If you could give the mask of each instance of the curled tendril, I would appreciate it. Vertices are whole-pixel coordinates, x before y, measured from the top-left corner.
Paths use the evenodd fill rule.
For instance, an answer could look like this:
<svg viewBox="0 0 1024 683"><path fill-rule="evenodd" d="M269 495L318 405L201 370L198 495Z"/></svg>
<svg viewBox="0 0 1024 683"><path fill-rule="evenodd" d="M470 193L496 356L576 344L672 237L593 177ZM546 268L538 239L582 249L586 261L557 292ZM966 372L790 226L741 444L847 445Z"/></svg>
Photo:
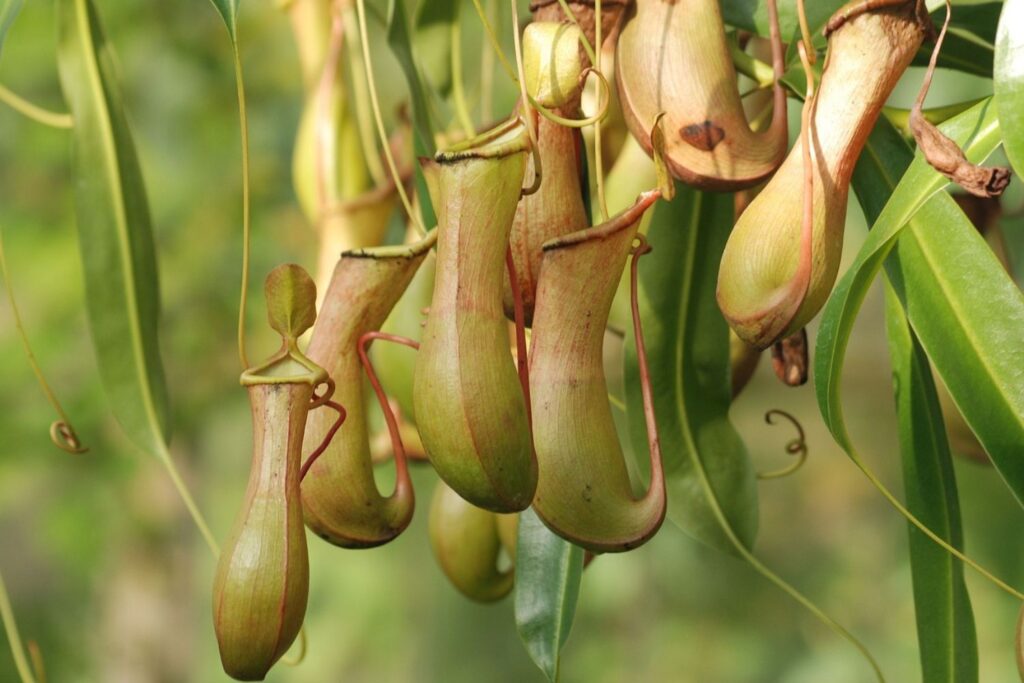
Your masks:
<svg viewBox="0 0 1024 683"><path fill-rule="evenodd" d="M55 420L51 425L49 430L51 441L58 447L67 452L75 454L86 453L89 449L83 446L72 426L68 422L61 420Z"/></svg>
<svg viewBox="0 0 1024 683"><path fill-rule="evenodd" d="M791 414L779 409L768 410L764 417L767 424L774 425L773 416L781 416L790 422L797 429L797 437L786 444L785 450L788 454L796 456L797 460L793 464L781 469L757 473L757 479L764 480L781 478L793 474L803 466L807 459L808 451L804 429L798 420Z"/></svg>
<svg viewBox="0 0 1024 683"><path fill-rule="evenodd" d="M579 82L582 87L590 73L595 75L607 95L604 99L599 92L597 100L600 104L598 112L592 116L581 119L574 119L561 116L537 102L534 98L530 98L532 107L543 117L561 126L571 128L583 128L599 124L607 118L610 106L612 90L607 78L593 67L587 67L580 73Z"/></svg>
<svg viewBox="0 0 1024 683"><path fill-rule="evenodd" d="M328 431L320 445L313 451L303 464L300 470L300 482L304 479L309 470L314 463L327 448L347 417L347 413L343 406L334 401L330 400L330 396L334 392L334 382L327 379L328 389L324 396L314 396L310 409L324 405L328 406L338 412L338 418Z"/></svg>
<svg viewBox="0 0 1024 683"><path fill-rule="evenodd" d="M313 410L331 402L329 399L333 396L335 389L335 382L329 377L315 387L308 410ZM322 385L326 387L322 394L316 394L316 388Z"/></svg>

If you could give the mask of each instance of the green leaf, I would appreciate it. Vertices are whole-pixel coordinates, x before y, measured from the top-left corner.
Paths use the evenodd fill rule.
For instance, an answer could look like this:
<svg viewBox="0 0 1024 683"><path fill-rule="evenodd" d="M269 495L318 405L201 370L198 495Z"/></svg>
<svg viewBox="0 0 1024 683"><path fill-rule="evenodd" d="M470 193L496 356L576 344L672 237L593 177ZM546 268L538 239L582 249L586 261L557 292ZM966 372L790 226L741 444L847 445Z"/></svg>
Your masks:
<svg viewBox="0 0 1024 683"><path fill-rule="evenodd" d="M756 476L741 438L728 419L731 395L728 327L717 306L715 295L720 259L733 222L732 195L699 192L679 184L674 201L656 204L647 237L654 250L639 263L639 298L668 491L669 519L691 536L719 550L734 554L738 552L713 507L720 506L736 535L748 549L753 545L758 523ZM633 450L646 467L647 442L635 344L628 334L625 359L626 400ZM717 502L709 501L704 484L705 477L713 491Z"/></svg>
<svg viewBox="0 0 1024 683"><path fill-rule="evenodd" d="M432 157L435 152L433 133L434 129L429 110L428 99L412 44L408 21L402 0L389 0L387 20L387 41L406 78L412 103L414 128L417 135L424 144L424 151Z"/></svg>
<svg viewBox="0 0 1024 683"><path fill-rule="evenodd" d="M955 477L946 433L928 360L893 290L886 285L887 332L893 369L905 495L908 509L927 526L959 550L964 549ZM909 524L911 565L923 681L969 683L978 681L977 648L973 614L963 575L963 564ZM914 156L894 127L883 120L875 129L856 168L852 183L869 222L874 222ZM901 259L908 245L928 230L918 228L915 221L904 234L886 265L898 267L922 267L917 261Z"/></svg>
<svg viewBox="0 0 1024 683"><path fill-rule="evenodd" d="M214 7L221 16L229 34L232 43L237 43L237 15L240 0L211 0Z"/></svg>
<svg viewBox="0 0 1024 683"><path fill-rule="evenodd" d="M414 152L419 157L433 157L436 152L433 121L431 117L427 95L414 54L405 9L402 0L389 0L387 20L387 41L405 76L412 102L413 116ZM415 164L415 185L423 224L428 230L436 224L436 217L420 164Z"/></svg>
<svg viewBox="0 0 1024 683"><path fill-rule="evenodd" d="M155 249L146 194L116 75L115 56L102 31L99 17L91 0L58 0L58 65L62 87L75 122L73 140L76 218L85 283L88 316L101 377L114 413L132 441L155 456L165 452L168 432L168 398L158 342L159 297Z"/></svg>
<svg viewBox="0 0 1024 683"><path fill-rule="evenodd" d="M560 651L571 630L580 588L584 554L582 549L566 541L547 529L531 508L521 513L518 530L515 576L515 619L520 637L532 659L551 682L558 681Z"/></svg>
<svg viewBox="0 0 1024 683"><path fill-rule="evenodd" d="M901 235L898 267L890 265L889 274L914 329L961 412L1018 500L1024 499L1024 463L1019 456L1019 444L1024 442L1024 346L1019 343L1024 324L1024 298L956 204L946 193L938 193L947 183L918 154L898 184L893 176L884 176L894 189L854 263L842 277L823 312L815 357L816 392L821 412L835 439L852 457L855 453L844 421L840 399L841 370L851 327L872 280ZM964 147L969 159L980 162L999 144L999 130L991 103L985 101L941 126L944 132ZM875 133L865 153L882 159L884 139ZM912 231L902 231L913 217ZM875 183L884 177L878 172Z"/></svg>
<svg viewBox="0 0 1024 683"><path fill-rule="evenodd" d="M769 27L767 7L764 0L721 0L722 15L725 23L736 28L756 33L764 37L769 37ZM805 3L809 26L813 35L819 36L822 28L835 11L845 4L847 0L817 0ZM778 5L781 34L785 40L787 36L795 36L799 31L796 8L796 0L779 0Z"/></svg>
<svg viewBox="0 0 1024 683"><path fill-rule="evenodd" d="M316 285L307 272L298 264L282 264L273 269L267 276L264 289L268 312L268 320L272 328L287 339L296 339L314 324L316 317Z"/></svg>
<svg viewBox="0 0 1024 683"><path fill-rule="evenodd" d="M1010 162L1018 174L1024 174L1024 33L1021 28L1024 24L1024 0L1006 0L999 23L995 52L994 81L995 100L999 116L1000 127L1003 133L1005 149Z"/></svg>
<svg viewBox="0 0 1024 683"><path fill-rule="evenodd" d="M2 53L2 49L6 38L7 33L21 9L23 5L23 0L4 0L2 7L0 7L0 53Z"/></svg>
<svg viewBox="0 0 1024 683"><path fill-rule="evenodd" d="M458 19L461 3L456 0L423 0L417 8L413 43L418 61L426 80L435 90L443 95L449 92L452 82L452 67L451 58L452 52L453 26Z"/></svg>
<svg viewBox="0 0 1024 683"><path fill-rule="evenodd" d="M890 287L886 287L887 332L893 368L905 495L908 509L927 526L952 545L962 551L963 543L959 505L952 459L934 383L925 353L910 328L900 302ZM963 573L963 564L908 523L910 555L918 636L923 677L927 682L974 683L978 680L978 656L974 619Z"/></svg>

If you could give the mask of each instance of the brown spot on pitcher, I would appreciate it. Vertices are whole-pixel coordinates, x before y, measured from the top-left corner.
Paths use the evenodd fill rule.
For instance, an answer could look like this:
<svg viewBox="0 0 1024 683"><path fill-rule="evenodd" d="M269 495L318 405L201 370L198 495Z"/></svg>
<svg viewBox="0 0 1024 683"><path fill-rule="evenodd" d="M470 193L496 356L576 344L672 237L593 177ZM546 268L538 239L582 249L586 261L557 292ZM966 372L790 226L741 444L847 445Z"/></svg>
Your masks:
<svg viewBox="0 0 1024 683"><path fill-rule="evenodd" d="M692 146L702 150L710 152L725 138L725 130L708 120L702 122L688 125L681 128L679 132L682 139Z"/></svg>

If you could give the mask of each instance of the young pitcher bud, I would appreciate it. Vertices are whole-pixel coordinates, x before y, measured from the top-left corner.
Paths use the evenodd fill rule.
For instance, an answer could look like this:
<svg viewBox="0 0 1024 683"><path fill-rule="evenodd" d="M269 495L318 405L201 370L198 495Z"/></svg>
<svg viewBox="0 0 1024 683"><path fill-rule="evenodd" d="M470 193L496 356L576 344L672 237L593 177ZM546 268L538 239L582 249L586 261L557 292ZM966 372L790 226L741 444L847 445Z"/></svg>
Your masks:
<svg viewBox="0 0 1024 683"><path fill-rule="evenodd" d="M582 37L581 30L572 23L534 22L527 26L523 35L524 76L528 93L541 105L549 108L560 107L574 98L581 86L580 78L583 70L579 48Z"/></svg>
<svg viewBox="0 0 1024 683"><path fill-rule="evenodd" d="M442 481L438 481L430 510L429 535L434 555L448 579L465 597L478 602L494 602L508 594L513 586L513 569L500 570L498 565L509 527L508 520L512 520L512 530L518 515L501 515L479 508L464 500ZM514 546L508 553L514 560ZM498 522L503 517L504 532Z"/></svg>

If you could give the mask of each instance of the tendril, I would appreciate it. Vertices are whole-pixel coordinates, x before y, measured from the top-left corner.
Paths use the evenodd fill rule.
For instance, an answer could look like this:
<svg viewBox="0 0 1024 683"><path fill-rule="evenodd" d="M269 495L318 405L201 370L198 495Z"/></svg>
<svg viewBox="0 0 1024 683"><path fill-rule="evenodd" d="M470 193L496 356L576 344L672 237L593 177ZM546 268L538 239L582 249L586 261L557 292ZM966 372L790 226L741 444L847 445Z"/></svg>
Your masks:
<svg viewBox="0 0 1024 683"><path fill-rule="evenodd" d="M367 354L367 346L373 341L378 339L400 344L407 346L415 350L419 350L419 343L406 337L377 331L371 331L362 335L358 342L358 352L360 360L372 386L384 415L387 427L392 441L393 457L396 469L396 493L400 488L410 486L407 458L397 419Z"/></svg>
<svg viewBox="0 0 1024 683"><path fill-rule="evenodd" d="M631 306L643 407L649 449L651 478L647 495L651 496L664 491L665 484L660 441L654 407L654 402L644 338L638 298L638 266L640 258L652 250L645 236L637 235L633 241L631 268Z"/></svg>
<svg viewBox="0 0 1024 683"><path fill-rule="evenodd" d="M595 178L597 193L598 205L603 220L608 220L609 216L605 194L602 140L602 127L598 122L594 127L594 142ZM602 9L601 0L595 0L595 34L596 50L593 63L596 72L601 72L602 44ZM599 111L601 108L601 94L599 90L597 97ZM634 257L641 255L647 251L634 253Z"/></svg>
<svg viewBox="0 0 1024 683"><path fill-rule="evenodd" d="M290 666L297 666L305 660L308 648L305 626L303 625L299 631L297 639L299 650L294 657L284 657L280 660L283 665Z"/></svg>
<svg viewBox="0 0 1024 683"><path fill-rule="evenodd" d="M51 425L49 431L51 441L59 448L67 452L75 454L79 454L87 452L88 448L82 446L81 442L73 428L70 424L62 420L55 420Z"/></svg>
<svg viewBox="0 0 1024 683"><path fill-rule="evenodd" d="M59 129L73 129L73 120L71 114L50 111L33 103L18 95L3 85L0 85L0 101L6 104L13 110L38 123Z"/></svg>
<svg viewBox="0 0 1024 683"><path fill-rule="evenodd" d="M365 71L370 101L379 139L391 176L404 208L410 220L421 235L426 235L427 231L418 212L414 210L408 195L402 183L401 176L389 144L378 97L376 84L373 74L373 64L368 42L368 36L366 18L365 0L356 0L356 8L359 30L359 34L363 57L363 66Z"/></svg>
<svg viewBox="0 0 1024 683"><path fill-rule="evenodd" d="M0 618L7 636L15 666L22 683L41 683L34 677L22 645L19 630L11 606L2 575L0 575Z"/></svg>
<svg viewBox="0 0 1024 683"><path fill-rule="evenodd" d="M800 469L806 462L808 455L805 432L801 424L791 413L778 409L766 411L765 418L766 423L770 425L776 424L772 417L778 416L782 417L793 425L797 432L797 437L786 444L785 452L797 458L795 462L788 466L780 469L757 473L757 478L761 480L777 479L791 475Z"/></svg>
<svg viewBox="0 0 1024 683"><path fill-rule="evenodd" d="M534 98L530 98L531 105L545 118L564 127L573 128L582 128L594 125L598 125L607 118L611 100L611 86L605 76L594 67L588 67L580 74L580 84L585 83L586 78L591 74L595 75L608 96L602 100L599 92L598 96L599 108L598 112L591 116L580 119L574 119L561 116L537 102Z"/></svg>
<svg viewBox="0 0 1024 683"><path fill-rule="evenodd" d="M17 331L29 364L43 393L59 418L50 425L50 439L56 446L67 452L78 454L87 452L88 448L83 446L62 406L45 377L31 347L14 295L10 277L6 262L2 231L0 231L0 270Z"/></svg>
<svg viewBox="0 0 1024 683"><path fill-rule="evenodd" d="M325 405L337 411L338 417L334 423L325 435L319 446L310 454L301 467L299 477L301 482L305 477L311 467L315 462L325 451L330 444L333 438L344 422L347 416L346 410L338 403L326 397L315 397L310 409ZM331 390L333 393L333 381L331 384Z"/></svg>
<svg viewBox="0 0 1024 683"><path fill-rule="evenodd" d="M535 116L531 110L534 109L533 102L526 89L525 73L519 31L519 20L517 0L510 0L513 28L514 54L518 76L517 80L519 87L524 118L530 140L534 167L534 178L531 186L522 190L521 196L529 196L539 191L542 180L542 170Z"/></svg>

